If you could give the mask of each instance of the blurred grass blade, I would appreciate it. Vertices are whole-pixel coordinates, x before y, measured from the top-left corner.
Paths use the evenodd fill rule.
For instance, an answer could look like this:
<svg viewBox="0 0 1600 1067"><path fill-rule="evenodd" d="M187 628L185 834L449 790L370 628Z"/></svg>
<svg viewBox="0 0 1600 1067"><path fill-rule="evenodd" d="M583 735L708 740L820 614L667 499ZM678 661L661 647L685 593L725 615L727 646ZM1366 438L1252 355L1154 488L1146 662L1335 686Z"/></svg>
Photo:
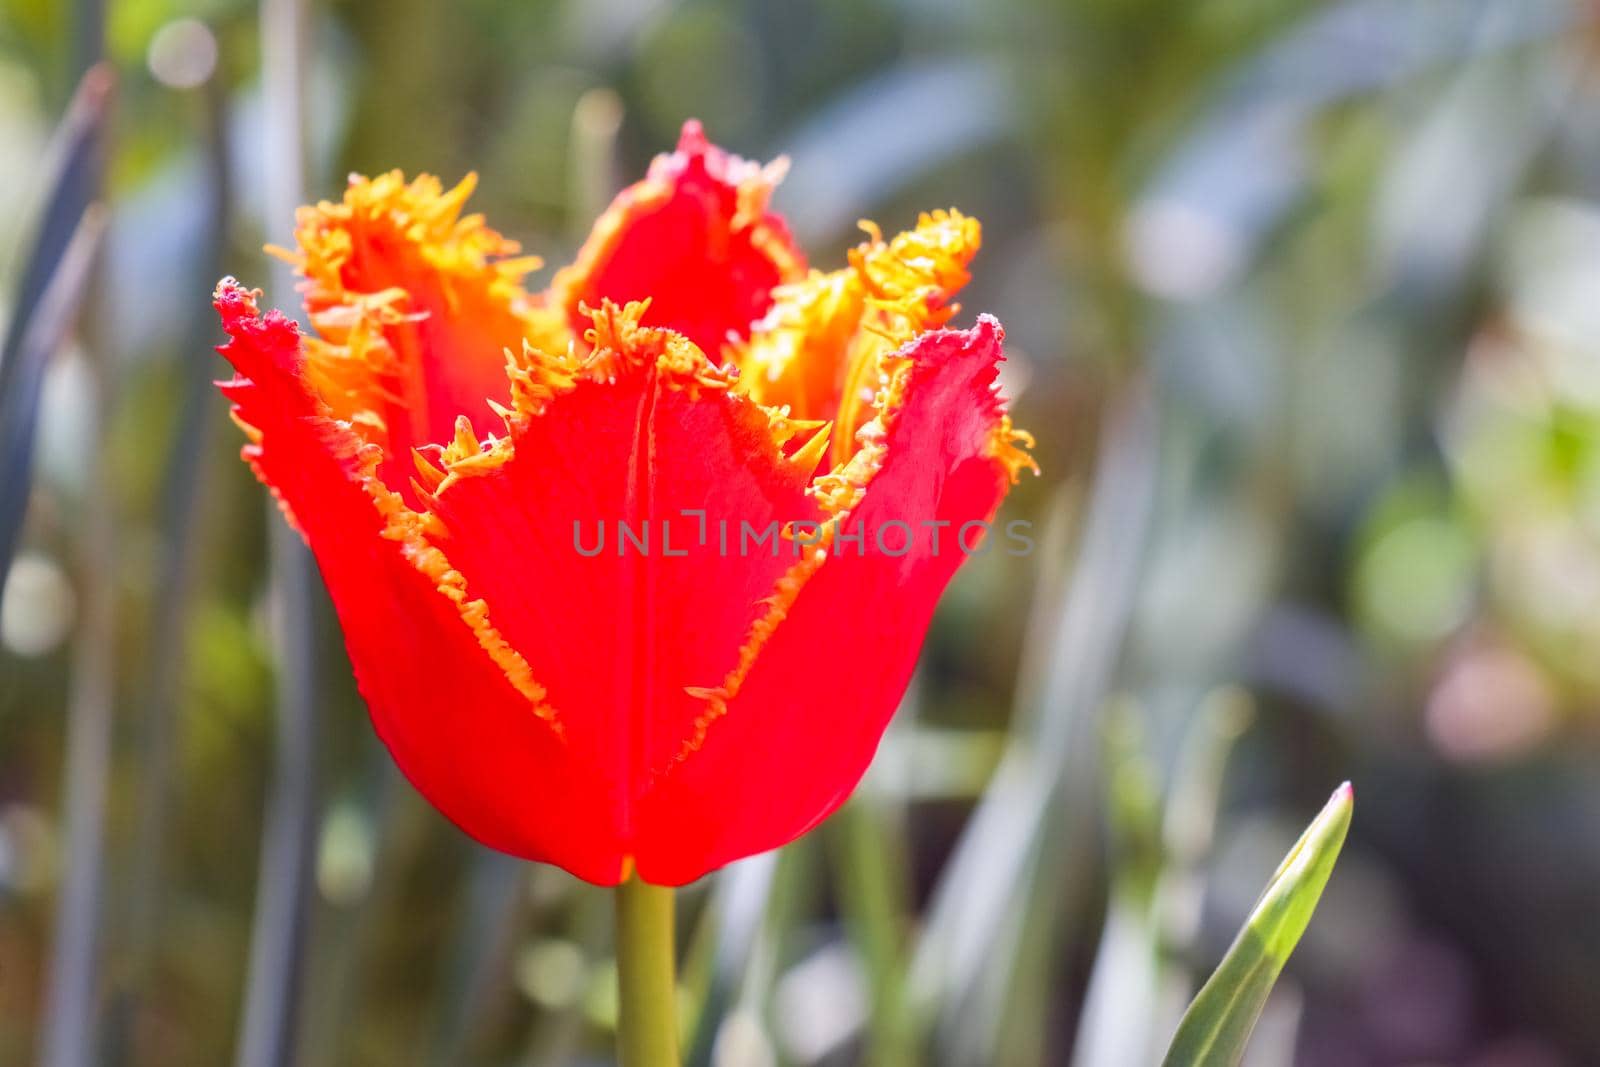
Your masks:
<svg viewBox="0 0 1600 1067"><path fill-rule="evenodd" d="M367 739L359 798L349 808L363 833L372 835L371 865L362 888L341 899L321 898L320 913L310 920L317 930L306 964L306 1006L298 1067L335 1067L351 1060L350 1044L360 1031L352 1022L361 1012L375 960L382 958L378 947L385 922L396 910L409 865L415 862L427 833L419 799L406 793L404 782L376 736ZM328 824L329 813L319 829L319 867Z"/></svg>
<svg viewBox="0 0 1600 1067"><path fill-rule="evenodd" d="M490 1029L489 1021L507 982L529 913L530 896L527 890L528 865L518 858L481 848L474 850L466 890L459 899L452 937L442 967L441 993L435 998L438 1015L433 1031L430 1063L443 1067L468 1062L479 1034Z"/></svg>
<svg viewBox="0 0 1600 1067"><path fill-rule="evenodd" d="M1140 585L1142 552L1153 515L1160 462L1160 417L1144 379L1132 381L1105 421L1081 541L1068 577L1045 573L1040 582L1050 599L1030 629L1018 693L1018 716L1006 754L967 825L937 886L910 968L912 1000L922 1017L933 1020L946 1063L993 1064L1004 1017L1017 1002L1018 967L1028 958L1045 967L1083 897L1094 863L1094 829L1099 807L1096 739L1105 695L1112 684ZM1046 566L1064 564L1065 550L1044 553Z"/></svg>
<svg viewBox="0 0 1600 1067"><path fill-rule="evenodd" d="M46 168L48 199L29 256L21 271L16 301L0 350L0 580L7 573L21 527L31 484L33 438L46 365L72 322L103 223L84 218L95 192L99 144L115 80L110 66L92 67L84 76L57 131L50 152L56 163Z"/></svg>
<svg viewBox="0 0 1600 1067"><path fill-rule="evenodd" d="M1281 864L1223 960L1184 1015L1163 1063L1168 1067L1230 1067L1239 1063L1254 1025L1281 970L1306 929L1344 842L1353 809L1353 791L1347 782L1336 791Z"/></svg>
<svg viewBox="0 0 1600 1067"><path fill-rule="evenodd" d="M901 918L913 910L907 844L901 822L887 800L867 789L847 803L830 825L831 843L835 850L835 884L840 911L855 951L859 954L868 982L871 1009L868 1013L867 1061L879 1067L906 1067L917 1062L915 1029L906 987L906 947Z"/></svg>
<svg viewBox="0 0 1600 1067"><path fill-rule="evenodd" d="M84 620L78 639L66 725L66 748L62 806L66 853L55 925L39 1062L47 1067L84 1067L96 1061L95 1018L97 1013L106 830L106 805L110 790L113 723L116 620L115 615L117 531L107 473L103 428L87 445L87 492L79 552L83 569ZM68 334L90 278L106 222L104 209L96 203L84 213L36 310L20 351L26 356L38 352L40 365ZM94 360L89 404L101 428L110 408L110 369L102 352ZM0 580L8 559L0 559Z"/></svg>
<svg viewBox="0 0 1600 1067"><path fill-rule="evenodd" d="M181 379L181 399L163 468L154 589L136 725L137 764L141 769L136 791L133 839L119 905L126 957L112 994L107 1026L106 1067L117 1067L133 1061L133 1034L141 1022L144 999L162 949L167 904L165 863L177 792L175 768L184 684L190 664L189 624L197 593L200 550L206 528L216 517L209 469L223 412L216 399L212 342L217 329L215 314L207 302L196 300L176 363ZM230 224L233 177L227 150L228 119L225 86L213 78L202 93L204 173L198 189L206 204L206 232L193 292L205 293L223 273Z"/></svg>
<svg viewBox="0 0 1600 1067"><path fill-rule="evenodd" d="M319 584L309 553L298 534L273 514L269 539L269 569L277 613L274 642L278 665L275 762L264 826L243 1013L235 1056L236 1067L285 1067L298 1062L299 1020L313 888L314 845L317 826L317 727L318 717L316 607ZM304 70L308 53L306 31L309 0L266 0L259 9L263 86L268 103L264 118L266 206L269 220L289 220L302 198L304 182ZM274 272L274 291L288 292L292 284L284 265Z"/></svg>
<svg viewBox="0 0 1600 1067"><path fill-rule="evenodd" d="M732 864L715 874L712 895L702 924L710 958L703 981L687 985L691 998L686 1034L686 1063L695 1064L710 1063L720 1027L739 1006L739 1001L751 984L751 970L764 967L775 905L785 903L794 878L795 859L789 859L790 849L758 855Z"/></svg>

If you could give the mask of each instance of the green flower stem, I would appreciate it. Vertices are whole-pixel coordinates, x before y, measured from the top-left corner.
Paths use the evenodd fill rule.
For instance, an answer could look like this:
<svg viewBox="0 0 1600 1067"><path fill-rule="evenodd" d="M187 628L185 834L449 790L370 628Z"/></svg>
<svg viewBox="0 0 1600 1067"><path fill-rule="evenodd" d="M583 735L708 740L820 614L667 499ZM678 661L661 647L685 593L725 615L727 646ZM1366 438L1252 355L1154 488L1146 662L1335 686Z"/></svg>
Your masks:
<svg viewBox="0 0 1600 1067"><path fill-rule="evenodd" d="M621 1067L678 1067L680 1062L677 1032L674 966L674 889L645 884L634 877L616 889L616 928L619 994L618 1007L618 1040Z"/></svg>

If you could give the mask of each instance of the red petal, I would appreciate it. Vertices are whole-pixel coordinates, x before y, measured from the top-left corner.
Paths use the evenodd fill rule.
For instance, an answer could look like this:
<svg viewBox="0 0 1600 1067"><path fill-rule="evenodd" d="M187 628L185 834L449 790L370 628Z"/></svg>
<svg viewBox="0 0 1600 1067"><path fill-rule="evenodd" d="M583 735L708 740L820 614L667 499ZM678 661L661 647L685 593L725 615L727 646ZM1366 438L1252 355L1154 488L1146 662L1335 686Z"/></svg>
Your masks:
<svg viewBox="0 0 1600 1067"><path fill-rule="evenodd" d="M496 849L557 864L594 883L616 883L623 875L623 851L598 792L540 700L542 692L443 558L431 551L419 532L422 517L408 510L374 475L379 453L306 388L301 337L293 323L275 312L259 318L254 295L229 279L220 284L214 300L232 341L220 349L238 373L222 390L235 404L235 415L252 439L244 454L298 525L315 554L341 623L355 675L380 735L415 786L463 830Z"/></svg>
<svg viewBox="0 0 1600 1067"><path fill-rule="evenodd" d="M598 307L604 298L621 303L649 299L648 323L676 329L714 357L731 337L743 338L771 304L774 286L804 277L804 261L781 217L766 208L778 175L777 168L761 168L707 143L698 121L685 125L676 151L656 158L646 178L623 191L597 223L574 264L558 273L551 288L558 304L565 308L576 332L588 327L582 306Z"/></svg>
<svg viewBox="0 0 1600 1067"><path fill-rule="evenodd" d="M637 326L638 306L623 312L609 306L596 320L595 349L582 366L538 368L540 388L518 391L519 409L508 417L512 435L478 456L461 449L430 505L441 526L429 539L446 553L473 590L487 600L506 638L523 653L557 708L574 758L591 769L614 811L615 832L638 848L667 849L676 829L654 842L635 839L637 797L693 748L707 704L686 690L718 681L731 669L745 634L764 610L761 600L796 559L792 542L739 554L740 522L758 530L820 515L805 491L811 468L784 456L770 413L728 389L729 383L683 337ZM638 535L649 525L647 552L619 543L619 519ZM732 545L723 553L717 520L730 520ZM685 508L705 513L705 540L698 518L684 516Z"/></svg>
<svg viewBox="0 0 1600 1067"><path fill-rule="evenodd" d="M649 882L679 884L732 860L786 843L822 819L842 802L862 776L910 677L924 633L941 592L966 555L953 542L963 522L991 520L1019 464L1025 464L993 391L1003 332L993 318L983 317L972 330L927 333L904 350L880 420L888 428L840 478L866 484L843 528L867 532L863 550L839 541L753 655L748 674L731 685L725 712L710 723L699 750L658 782L640 809L638 873ZM910 524L914 539L911 550L898 557L885 553L874 535L881 529L891 553L901 545L898 521ZM926 520L947 520L936 553ZM848 501L852 488L840 484L838 496Z"/></svg>

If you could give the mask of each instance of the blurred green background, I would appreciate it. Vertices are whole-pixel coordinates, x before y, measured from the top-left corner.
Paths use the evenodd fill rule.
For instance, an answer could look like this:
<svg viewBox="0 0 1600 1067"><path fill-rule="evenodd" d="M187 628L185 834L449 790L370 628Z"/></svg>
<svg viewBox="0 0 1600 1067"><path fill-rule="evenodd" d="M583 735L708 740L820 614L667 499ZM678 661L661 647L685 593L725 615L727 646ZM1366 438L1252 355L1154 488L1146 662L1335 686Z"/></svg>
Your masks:
<svg viewBox="0 0 1600 1067"><path fill-rule="evenodd" d="M2 0L0 31L0 317L14 328L0 370L0 521L21 533L0 606L0 1063L151 1065L544 1065L608 1063L614 1007L608 898L555 870L528 868L475 847L404 786L369 731L325 603L299 607L268 584L270 516L209 381L224 374L207 295L224 272L294 306L290 282L258 249L290 238L290 202L337 196L348 170L481 174L475 207L553 266L566 262L597 210L694 116L741 155L793 161L776 201L819 266L840 263L862 216L898 230L925 208L955 206L984 220L986 241L963 305L997 314L1008 328L1006 383L1042 468L1005 506L1037 524L1038 553L975 559L948 592L911 691L857 800L793 848L736 865L680 895L685 1034L696 1065L1151 1064L1286 847L1340 779L1356 782L1356 818L1339 871L1253 1042L1248 1065L1542 1067L1600 1063L1600 97L1596 5L1578 0L1017 0L244 2ZM272 619L314 638L281 657Z"/></svg>

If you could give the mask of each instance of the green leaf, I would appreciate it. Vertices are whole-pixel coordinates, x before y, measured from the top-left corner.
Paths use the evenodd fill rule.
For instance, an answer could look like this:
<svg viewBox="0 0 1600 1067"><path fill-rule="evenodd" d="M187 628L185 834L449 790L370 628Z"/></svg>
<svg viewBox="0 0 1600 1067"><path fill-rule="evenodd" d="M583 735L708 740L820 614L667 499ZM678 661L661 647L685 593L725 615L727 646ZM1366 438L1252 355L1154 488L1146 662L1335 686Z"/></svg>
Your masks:
<svg viewBox="0 0 1600 1067"><path fill-rule="evenodd" d="M1336 791L1281 864L1220 965L1199 992L1182 1019L1165 1058L1163 1067L1230 1067L1239 1063L1251 1032L1277 978L1309 922L1343 844L1352 815L1353 791L1347 782Z"/></svg>

